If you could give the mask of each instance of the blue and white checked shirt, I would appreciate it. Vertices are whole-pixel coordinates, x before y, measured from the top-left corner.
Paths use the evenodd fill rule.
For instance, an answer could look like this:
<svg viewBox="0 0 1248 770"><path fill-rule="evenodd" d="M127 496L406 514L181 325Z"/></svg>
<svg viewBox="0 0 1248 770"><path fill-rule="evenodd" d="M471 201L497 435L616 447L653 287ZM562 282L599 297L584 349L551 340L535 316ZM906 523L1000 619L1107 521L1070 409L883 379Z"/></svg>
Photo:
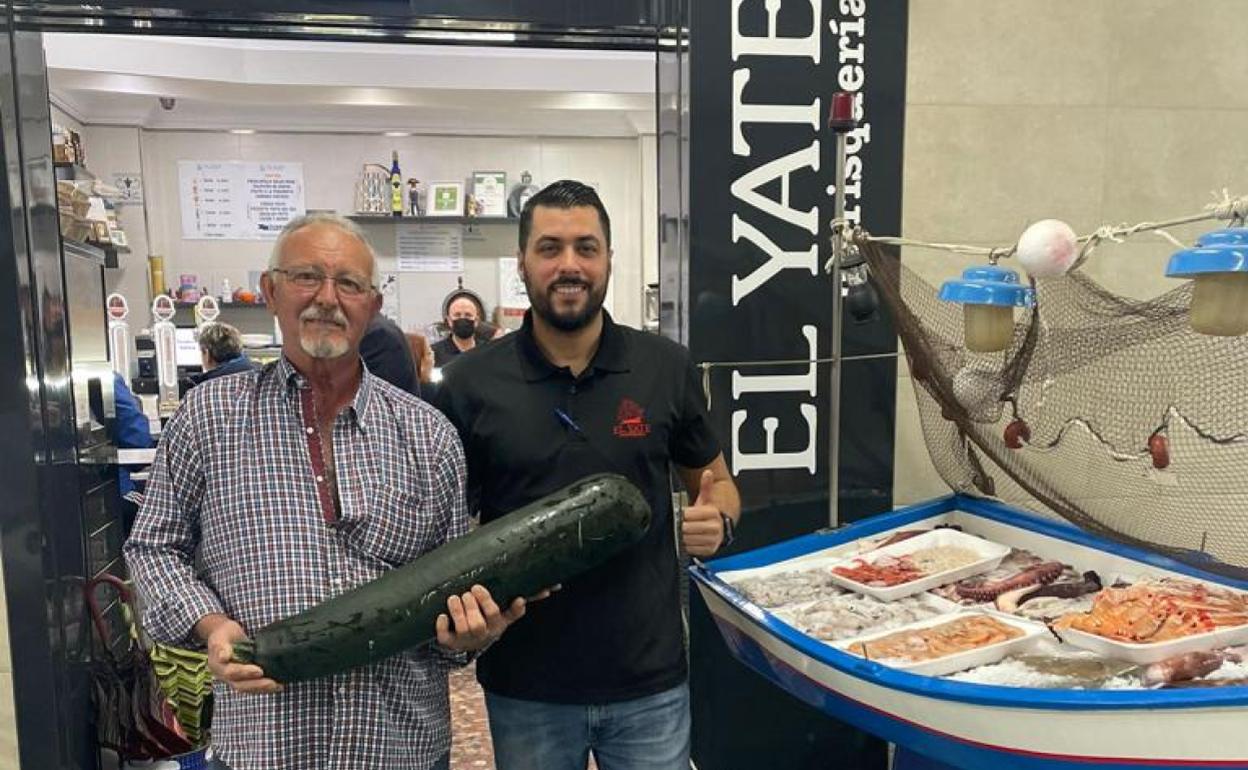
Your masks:
<svg viewBox="0 0 1248 770"><path fill-rule="evenodd" d="M165 429L140 513L124 554L144 601L143 623L154 639L171 644L186 644L196 621L207 613L223 613L237 620L248 633L330 599L467 532L463 451L455 430L437 410L366 372L353 402L336 417L332 437L341 511L336 518L321 464L312 460L317 440L308 384L284 357L262 369L205 382L193 389ZM279 694L243 695L216 684L212 739L219 756L235 770L362 770L429 767L449 750L450 736L446 671L457 663L429 646L368 666L310 682L290 684Z"/></svg>

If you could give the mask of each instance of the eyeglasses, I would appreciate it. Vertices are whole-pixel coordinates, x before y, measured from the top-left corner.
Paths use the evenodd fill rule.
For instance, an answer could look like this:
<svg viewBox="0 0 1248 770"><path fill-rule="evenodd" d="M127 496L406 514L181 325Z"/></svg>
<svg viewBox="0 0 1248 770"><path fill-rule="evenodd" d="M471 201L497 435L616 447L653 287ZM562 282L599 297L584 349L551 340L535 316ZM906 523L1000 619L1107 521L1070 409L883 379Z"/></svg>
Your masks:
<svg viewBox="0 0 1248 770"><path fill-rule="evenodd" d="M291 269L277 268L272 268L270 272L282 274L298 289L308 292L318 291L327 279L332 280L338 293L348 297L359 297L371 291L375 288L371 283L361 277L351 275L329 276L319 270L308 268L295 268Z"/></svg>

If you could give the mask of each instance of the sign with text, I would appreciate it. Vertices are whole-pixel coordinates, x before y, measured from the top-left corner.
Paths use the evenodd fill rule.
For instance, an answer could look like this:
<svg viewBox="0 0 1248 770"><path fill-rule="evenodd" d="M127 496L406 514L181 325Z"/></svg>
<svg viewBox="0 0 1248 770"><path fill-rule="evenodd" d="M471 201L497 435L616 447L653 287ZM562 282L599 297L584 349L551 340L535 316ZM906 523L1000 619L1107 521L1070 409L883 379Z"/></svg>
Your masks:
<svg viewBox="0 0 1248 770"><path fill-rule="evenodd" d="M178 161L183 238L194 240L274 240L288 221L305 213L302 163L214 161Z"/></svg>
<svg viewBox="0 0 1248 770"><path fill-rule="evenodd" d="M463 228L459 225L440 225L405 223L395 227L396 238L395 253L397 257L397 267L400 272L463 272Z"/></svg>
<svg viewBox="0 0 1248 770"><path fill-rule="evenodd" d="M689 343L696 361L745 362L711 370L712 416L747 506L780 500L804 500L824 508L824 521L831 517L829 473L840 472L840 502L885 510L891 503L895 361L885 358L844 364L841 414L831 414L831 366L816 361L830 356L832 335L842 335L844 354L888 354L896 350L891 324L883 316L860 326L829 315L832 282L824 267L829 257L834 191L843 182L846 195L846 221L880 234L899 232L906 45L905 0L742 0L731 3L693 3L691 28L698 53L691 60ZM831 92L852 92L860 126L848 136L846 179L835 179L835 136L826 127ZM830 421L841 421L841 467L830 470ZM811 363L767 364L781 360Z"/></svg>

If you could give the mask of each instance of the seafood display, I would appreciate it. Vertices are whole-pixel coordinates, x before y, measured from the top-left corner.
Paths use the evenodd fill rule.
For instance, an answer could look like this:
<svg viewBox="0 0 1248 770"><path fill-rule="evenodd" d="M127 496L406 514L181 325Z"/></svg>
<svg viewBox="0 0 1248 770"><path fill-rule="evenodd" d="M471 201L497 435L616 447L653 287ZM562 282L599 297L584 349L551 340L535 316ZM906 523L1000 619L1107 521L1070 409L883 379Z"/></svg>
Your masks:
<svg viewBox="0 0 1248 770"><path fill-rule="evenodd" d="M978 602L992 602L1001 594L1021 588L1042 585L1053 582L1062 574L1065 568L1060 562L1046 561L1026 568L1010 576L995 580L985 578L978 581L961 581L955 589L960 597Z"/></svg>
<svg viewBox="0 0 1248 770"><path fill-rule="evenodd" d="M1083 652L1072 654L1049 651L1045 653L1011 656L997 662L953 674L949 678L956 681L1012 687L1027 687L1047 689L1126 689L1142 687L1134 664L1103 658L1092 653Z"/></svg>
<svg viewBox="0 0 1248 770"><path fill-rule="evenodd" d="M906 556L896 557L888 555L883 555L871 562L859 558L853 560L849 566L842 565L834 568L834 573L863 585L875 587L889 587L906 583L927 576L924 572Z"/></svg>
<svg viewBox="0 0 1248 770"><path fill-rule="evenodd" d="M736 582L734 587L751 601L760 606L770 609L840 594L844 591L829 579L826 568L788 571L764 577L756 577L746 578Z"/></svg>
<svg viewBox="0 0 1248 770"><path fill-rule="evenodd" d="M948 611L938 600L922 596L914 596L888 602L861 595L845 594L794 608L776 611L776 615L808 635L823 641L836 641L860 635L872 631L889 629L935 617Z"/></svg>
<svg viewBox="0 0 1248 770"><path fill-rule="evenodd" d="M1248 595L1189 581L1176 579L1158 579L1121 587L1106 588L1097 594L1089 612L1066 614L1053 623L1054 630L1074 629L1115 641L1138 644L1168 641L1223 628L1248 624Z"/></svg>
<svg viewBox="0 0 1248 770"><path fill-rule="evenodd" d="M907 558L917 567L926 574L935 574L958 569L978 561L984 557L978 552L966 547L945 545L918 549L908 554Z"/></svg>
<svg viewBox="0 0 1248 770"><path fill-rule="evenodd" d="M1023 631L996 618L986 615L969 615L936 625L900 631L878 638L850 644L846 649L850 653L876 661L884 660L914 663L936 659L1023 637Z"/></svg>
<svg viewBox="0 0 1248 770"><path fill-rule="evenodd" d="M739 592L807 636L828 643L849 643L845 650L873 660L915 665L1015 639L1025 634L1018 627L987 614L954 616L957 606L989 608L1052 627L1056 632L1071 628L1117 642L1140 643L1163 642L1248 623L1248 595L1187 580L1116 574L1106 580L1095 571L1078 572L1070 566L1015 547L996 567L920 594L886 600L837 587L833 574L870 587L892 587L970 565L984 558L979 551L943 536L933 544L916 541L911 551L876 554L873 550L924 535L936 537L933 530L901 530L872 542L847 562L835 562L732 581ZM1029 643L1025 652L951 675L954 680L1004 686L1082 689L1130 689L1227 686L1248 678L1248 647L1185 651L1159 662L1115 660L1112 652L1092 647L1084 651L1051 637ZM874 639L866 636L894 631Z"/></svg>

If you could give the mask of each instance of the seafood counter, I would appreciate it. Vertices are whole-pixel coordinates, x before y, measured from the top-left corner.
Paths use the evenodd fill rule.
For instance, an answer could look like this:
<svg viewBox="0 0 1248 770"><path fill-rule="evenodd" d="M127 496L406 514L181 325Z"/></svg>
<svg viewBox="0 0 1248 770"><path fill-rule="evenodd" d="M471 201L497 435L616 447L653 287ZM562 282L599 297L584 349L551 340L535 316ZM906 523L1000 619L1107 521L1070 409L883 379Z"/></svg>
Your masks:
<svg viewBox="0 0 1248 770"><path fill-rule="evenodd" d="M832 533L811 536L692 568L692 573L730 648L744 663L812 705L951 767L1074 767L1092 763L1115 767L1248 767L1248 738L1240 726L1248 715L1248 594L1245 586L1213 576L996 504L959 496L881 516ZM1038 730L1037 716L1050 723Z"/></svg>

